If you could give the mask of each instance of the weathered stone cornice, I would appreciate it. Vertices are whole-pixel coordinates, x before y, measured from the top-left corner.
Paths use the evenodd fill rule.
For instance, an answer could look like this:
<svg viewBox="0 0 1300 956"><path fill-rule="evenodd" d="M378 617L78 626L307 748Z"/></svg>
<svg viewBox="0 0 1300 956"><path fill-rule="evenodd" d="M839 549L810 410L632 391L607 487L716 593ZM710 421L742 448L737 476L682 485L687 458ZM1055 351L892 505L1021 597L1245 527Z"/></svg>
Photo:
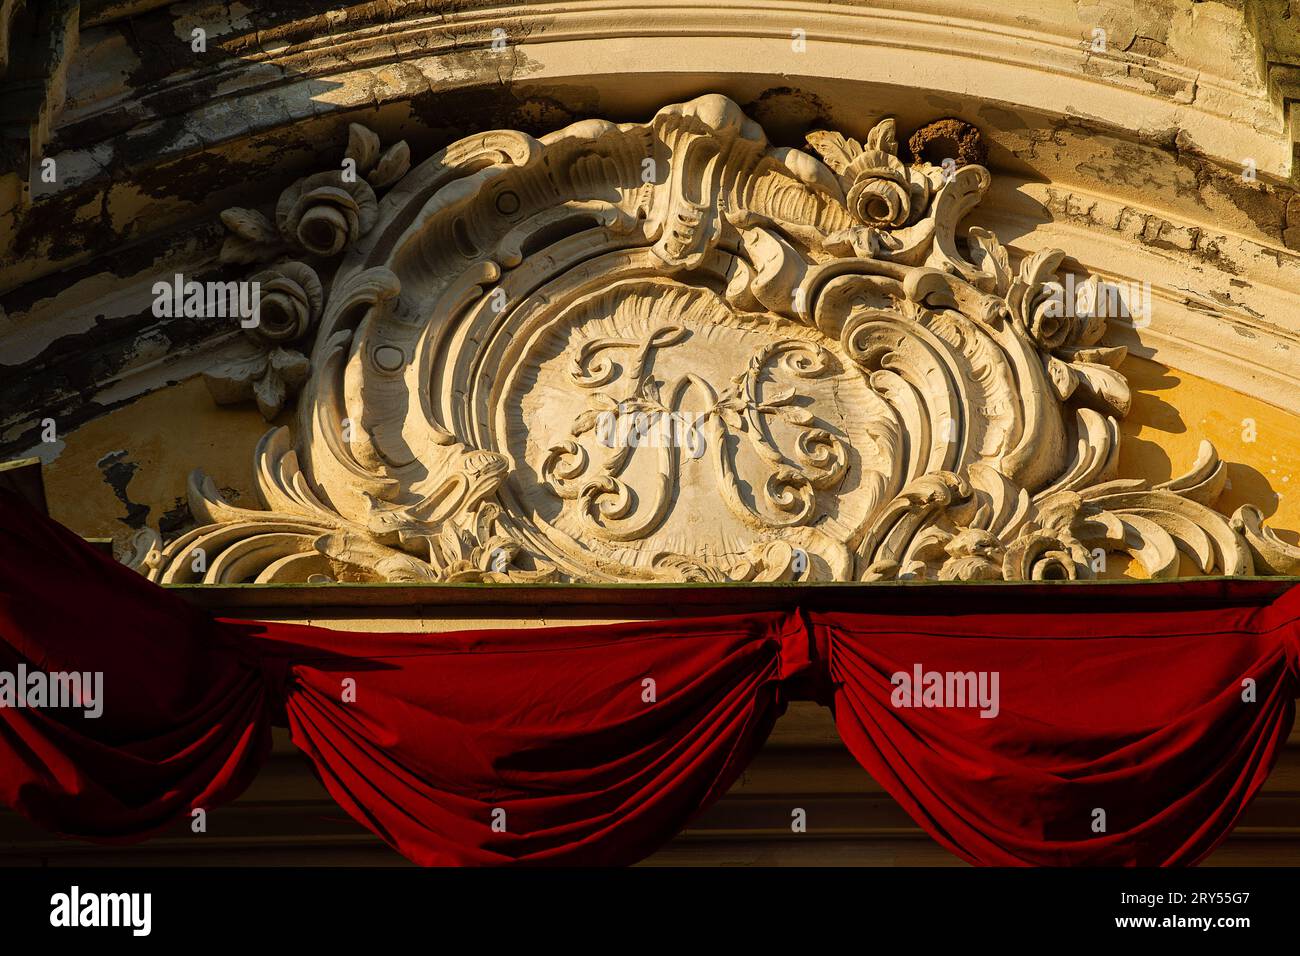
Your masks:
<svg viewBox="0 0 1300 956"><path fill-rule="evenodd" d="M75 54L79 35L78 0L44 0L40 3L5 3L0 6L0 134L0 172L14 175L24 186L44 155L54 125L63 106L69 66Z"/></svg>
<svg viewBox="0 0 1300 956"><path fill-rule="evenodd" d="M1257 41L1259 54L1258 74L1265 80L1268 93L1278 115L1285 125L1286 135L1292 146L1291 164L1294 172L1300 164L1300 10L1293 0L1246 0L1244 5L1247 25Z"/></svg>
<svg viewBox="0 0 1300 956"><path fill-rule="evenodd" d="M1300 324L1294 321L1300 277L1300 257L1249 238L1170 217L1134 201L1054 183L1007 183L996 177L989 200L973 213L969 222L989 227L1022 254L1053 246L1068 249L1081 270L1118 284L1149 283L1152 299L1151 322L1142 328L1114 324L1107 340L1128 347L1130 352L1258 397L1281 408L1293 408L1300 393Z"/></svg>
<svg viewBox="0 0 1300 956"><path fill-rule="evenodd" d="M1219 4L1137 16L1128 4L954 3L863 4L671 2L634 10L615 0L577 0L569 3L301 2L264 10L218 4L216 18L143 0L82 3L83 29L51 150L61 172L55 184L36 183L30 207L8 179L0 181L0 332L12 346L1 360L15 376L51 385L32 402L50 410L87 396L118 402L169 381L168 355L193 370L205 353L226 355L229 337L178 323L150 322L148 289L161 273L219 274L213 218L225 206L266 204L300 175L336 162L347 123L359 120L427 155L468 132L502 126L540 135L586 115L639 121L669 101L716 89L745 106L778 141L794 143L816 124L862 137L880 115L896 115L902 135L942 115L960 116L982 129L995 175L995 193L972 221L989 224L1017 258L1059 244L1103 277L1151 282L1156 308L1152 326L1130 333L1130 348L1286 406L1295 390L1300 201L1286 179L1292 159L1281 100L1269 103L1256 59L1276 78L1289 55L1285 43L1247 34L1243 11ZM5 439L19 441L29 409L8 403ZM189 28L208 27L209 53L189 53ZM1239 163L1248 156L1258 163L1258 180L1243 182ZM1107 52L1088 45L1094 25L1107 30ZM790 47L795 29L806 31L807 53ZM504 30L506 50L492 52L493 29ZM1243 335L1254 336L1246 353L1231 347Z"/></svg>
<svg viewBox="0 0 1300 956"><path fill-rule="evenodd" d="M971 93L1042 111L1154 132L1184 125L1179 119L1196 113L1201 151L1237 166L1247 149L1265 174L1287 175L1291 156L1279 139L1286 120L1261 99L1263 81L1252 82L1239 61L1205 64L1148 54L1168 47L1147 41L1134 50L1089 48L1089 28L1110 29L1114 43L1135 43L1105 4L1097 5L1095 23L1081 16L1068 23L1034 6L1037 17L1004 4L963 4L882 10L866 5L750 1L721 7L696 1L658 3L655 14L605 0L576 3L455 4L406 3L364 4L257 29L257 14L213 20L211 41L219 55L209 55L145 87L142 107L128 111L132 125L189 110L195 90L221 99L325 77L338 77L339 89L315 99L328 108L349 108L401 94L409 80L369 84L351 73L438 54L482 52L499 28L520 60L503 64L505 76L521 80L542 64L529 64L525 49L583 40L597 56L587 64L593 73L600 67L600 42L670 40L686 44L693 38L748 45L742 74L759 69L796 76L807 63L787 48L793 30L803 30L807 41L821 47L808 58L838 57L839 48L874 52L838 75L878 81L891 70L879 57L912 57L910 75L936 92ZM664 56L642 44L644 66L681 73L683 57ZM88 102L75 116L115 126L114 112L124 109L111 101L100 111ZM1205 47L1231 41L1232 22L1203 24ZM426 80L458 82L453 68L446 77L431 73ZM213 132L237 136L246 128L234 125ZM174 25L175 31L204 21L193 17ZM776 42L754 57L755 42Z"/></svg>

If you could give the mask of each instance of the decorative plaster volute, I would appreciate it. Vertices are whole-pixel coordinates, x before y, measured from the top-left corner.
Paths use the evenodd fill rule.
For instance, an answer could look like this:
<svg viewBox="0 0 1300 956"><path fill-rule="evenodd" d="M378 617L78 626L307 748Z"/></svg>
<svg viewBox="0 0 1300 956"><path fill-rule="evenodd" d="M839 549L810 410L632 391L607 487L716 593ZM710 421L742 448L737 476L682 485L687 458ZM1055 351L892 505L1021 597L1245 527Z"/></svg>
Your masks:
<svg viewBox="0 0 1300 956"><path fill-rule="evenodd" d="M1109 552L1129 553L1154 577L1178 574L1181 552L1201 574L1297 573L1300 553L1262 527L1259 511L1246 506L1230 521L1211 509L1224 486L1225 468L1207 442L1189 475L1154 488L1117 476L1119 422L1131 407L1121 348L1101 345L1108 319L1076 304L1103 301L1093 280L1077 303L1060 292L1060 250L1029 255L1017 267L991 232L957 227L990 187L973 128L947 120L914 138L911 165L900 158L892 120L881 121L863 144L830 131L810 134L806 151L775 147L733 101L714 94L665 108L645 125L586 120L540 139L505 130L467 137L406 173L404 143L381 154L372 133L355 126L348 154L370 178L346 184L327 171L290 186L272 216L253 210L228 211L228 257L276 279L264 303L295 335L317 328L295 430L272 429L255 452L263 511L230 506L202 472L190 478L190 506L201 526L165 546L145 533L131 560L158 581L508 581L1028 579L1095 577ZM215 398L256 397L270 417L288 386L225 367L208 373ZM314 268L342 256L321 304ZM272 375L276 345L265 340L259 375Z"/></svg>

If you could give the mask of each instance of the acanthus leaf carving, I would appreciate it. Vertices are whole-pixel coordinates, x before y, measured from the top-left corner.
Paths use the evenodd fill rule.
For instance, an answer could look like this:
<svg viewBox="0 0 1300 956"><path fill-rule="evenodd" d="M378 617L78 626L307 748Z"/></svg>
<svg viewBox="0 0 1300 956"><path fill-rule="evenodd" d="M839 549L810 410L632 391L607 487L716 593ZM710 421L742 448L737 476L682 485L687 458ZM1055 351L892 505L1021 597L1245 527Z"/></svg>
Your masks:
<svg viewBox="0 0 1300 956"><path fill-rule="evenodd" d="M334 171L302 178L281 195L274 227L259 211L231 210L223 217L241 262L300 248L308 260L268 267L263 303L275 315L262 344L286 352L297 342L310 374L299 398L297 428L272 430L256 450L259 509L232 507L201 474L191 482L191 509L201 525L162 547L140 546L139 568L161 581L506 581L1037 580L1097 577L1113 552L1138 561L1149 575L1297 573L1300 553L1262 525L1259 511L1243 507L1231 522L1212 508L1225 486L1226 467L1207 443L1189 474L1156 487L1117 477L1120 423L1132 406L1122 347L1109 345L1094 282L1062 284L1060 249L1014 257L988 229L957 230L991 184L974 128L948 119L940 134L912 138L913 163L900 159L894 120L876 122L862 142L831 130L809 134L809 150L771 147L762 129L727 98L713 95L665 108L644 125L587 120L539 139L506 130L467 136L412 169L405 142L386 149L365 127L352 127L346 156L363 176L347 183ZM219 384L279 410L276 380L235 368ZM946 136L961 145L956 164L921 158ZM285 386L301 366L271 350ZM314 265L329 258L338 267L322 281Z"/></svg>

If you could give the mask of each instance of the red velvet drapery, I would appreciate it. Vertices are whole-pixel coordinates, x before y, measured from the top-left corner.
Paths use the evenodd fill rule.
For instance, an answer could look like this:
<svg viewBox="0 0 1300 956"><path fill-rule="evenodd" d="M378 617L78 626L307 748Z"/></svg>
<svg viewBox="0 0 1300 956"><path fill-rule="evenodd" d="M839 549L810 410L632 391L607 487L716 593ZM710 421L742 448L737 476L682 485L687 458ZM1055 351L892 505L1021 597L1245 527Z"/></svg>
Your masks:
<svg viewBox="0 0 1300 956"><path fill-rule="evenodd" d="M853 754L930 834L964 859L986 865L1194 864L1225 836L1263 782L1291 726L1299 681L1300 590L1253 582L1073 587L901 588L882 592L869 612L806 610L603 626L428 634L354 633L283 624L215 620L96 552L74 535L0 491L0 801L58 833L99 840L134 840L239 795L268 751L270 726L284 722L339 805L410 858L424 864L628 863L655 850L733 783L792 696L810 696L833 707L841 736ZM102 671L102 714L4 705L4 674Z"/></svg>

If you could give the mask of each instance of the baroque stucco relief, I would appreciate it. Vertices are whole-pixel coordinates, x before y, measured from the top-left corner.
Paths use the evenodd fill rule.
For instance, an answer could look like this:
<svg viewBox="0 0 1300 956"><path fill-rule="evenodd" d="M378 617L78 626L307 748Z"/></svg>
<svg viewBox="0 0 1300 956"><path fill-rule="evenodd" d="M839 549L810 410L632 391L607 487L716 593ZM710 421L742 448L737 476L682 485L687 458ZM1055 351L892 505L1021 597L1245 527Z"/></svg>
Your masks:
<svg viewBox="0 0 1300 956"><path fill-rule="evenodd" d="M1095 577L1103 554L1127 552L1153 576L1175 576L1187 562L1201 574L1298 573L1300 550L1277 539L1250 505L1228 519L1213 509L1227 474L1208 442L1188 475L1155 487L1117 476L1120 421L1131 407L1121 348L1102 344L1108 323L1093 295L1062 303L1059 250L1034 253L1017 264L989 231L957 228L990 187L971 128L939 126L955 162L933 166L918 142L904 162L891 119L877 123L864 144L829 131L810 134L807 149L776 148L734 102L716 94L665 108L645 125L588 120L538 139L512 131L469 136L411 170L402 143L383 153L370 132L354 126L348 153L362 174L352 182L329 170L291 185L272 214L230 209L226 257L263 276L263 354L207 375L217 400L256 398L269 418L300 381L297 428L270 430L255 451L261 511L229 505L204 473L190 477L190 507L201 526L166 544L143 533L129 561L160 582L477 581L1009 580ZM283 346L315 332L309 358Z"/></svg>

